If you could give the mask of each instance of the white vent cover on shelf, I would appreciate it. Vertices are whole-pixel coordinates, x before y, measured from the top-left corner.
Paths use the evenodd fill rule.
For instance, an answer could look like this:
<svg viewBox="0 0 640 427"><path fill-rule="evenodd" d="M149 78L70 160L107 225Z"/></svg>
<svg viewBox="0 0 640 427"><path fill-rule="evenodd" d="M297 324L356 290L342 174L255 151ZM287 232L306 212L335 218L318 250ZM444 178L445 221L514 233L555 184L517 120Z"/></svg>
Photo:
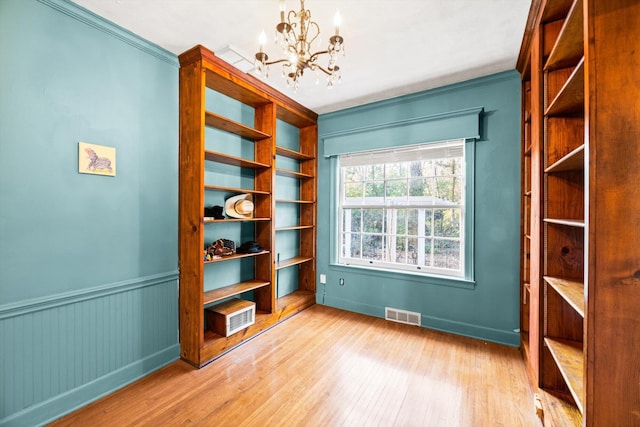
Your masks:
<svg viewBox="0 0 640 427"><path fill-rule="evenodd" d="M227 337L255 323L255 305L252 306L232 314L227 317Z"/></svg>
<svg viewBox="0 0 640 427"><path fill-rule="evenodd" d="M412 312L404 310L394 309L396 308L385 307L385 319L388 320L400 323L408 324L412 325L421 326L421 314L416 312Z"/></svg>

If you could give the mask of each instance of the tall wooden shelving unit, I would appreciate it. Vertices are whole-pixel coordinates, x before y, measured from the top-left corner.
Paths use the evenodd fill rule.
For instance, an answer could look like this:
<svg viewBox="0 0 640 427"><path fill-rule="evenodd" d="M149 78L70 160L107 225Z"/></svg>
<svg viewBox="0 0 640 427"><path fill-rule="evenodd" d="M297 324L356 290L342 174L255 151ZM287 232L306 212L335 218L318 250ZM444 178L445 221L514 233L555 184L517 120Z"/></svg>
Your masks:
<svg viewBox="0 0 640 427"><path fill-rule="evenodd" d="M179 55L180 67L179 233L179 259L180 279L179 302L181 357L196 367L200 367L249 338L315 303L315 280L317 164L317 114L278 92L251 76L241 72L215 56L213 52L201 46L197 46ZM234 297L252 299L256 305L255 324L230 336L221 336L206 327L205 308ZM206 240L207 231L217 227L235 227L251 227L251 236L265 250L255 254L238 254L211 261L203 261L203 250L210 241ZM275 215L277 203L292 203L300 206L298 228L301 236L297 256L277 261ZM251 194L255 208L252 218L215 220L204 217L206 197L212 195L222 202L230 196L244 193ZM207 97L211 90L249 108L253 113L253 123L232 120L217 112L209 111ZM253 144L253 153L239 155L216 148L207 139L207 128L225 132ZM231 167L238 176L252 174L252 185L229 186L210 181L205 171L209 166ZM278 299L276 293L276 270L295 267L298 271L298 289ZM278 175L295 176L300 182L299 199L282 201L274 198ZM299 129L299 149L284 148L277 145L276 124L280 120ZM216 276L216 269L223 265L232 266L238 263L240 282L216 287L216 280L206 280L207 275ZM295 159L299 170L281 169L275 164L278 156ZM248 269L251 277L246 278Z"/></svg>
<svg viewBox="0 0 640 427"><path fill-rule="evenodd" d="M640 244L640 128L640 86L638 82L640 35L640 2L632 0L534 0L517 67L523 76L523 176L522 205L523 209L522 308L523 353L535 385L542 395L545 425L624 426L640 425L640 366L637 355L640 351Z"/></svg>

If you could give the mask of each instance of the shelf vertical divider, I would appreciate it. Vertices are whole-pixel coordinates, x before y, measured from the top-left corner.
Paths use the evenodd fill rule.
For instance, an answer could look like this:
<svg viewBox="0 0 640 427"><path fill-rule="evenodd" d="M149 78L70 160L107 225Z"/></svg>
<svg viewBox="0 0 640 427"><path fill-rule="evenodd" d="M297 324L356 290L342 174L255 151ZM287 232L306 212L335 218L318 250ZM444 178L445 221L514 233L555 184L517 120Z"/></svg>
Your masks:
<svg viewBox="0 0 640 427"><path fill-rule="evenodd" d="M204 202L204 179L203 170L204 166L205 88L205 72L201 62L194 62L180 67L180 127L179 170L180 187L179 196L179 259L180 281L179 292L180 306L190 308L179 310L181 357L191 361L199 361L201 348L204 340L202 329L204 321L203 303L204 299L201 278L205 272L202 257L202 250L204 246L203 220ZM197 104L201 108L193 108Z"/></svg>
<svg viewBox="0 0 640 427"><path fill-rule="evenodd" d="M274 222L275 210L275 171L276 107L273 103L269 103L255 108L255 128L270 134L270 138L255 142L255 159L272 167L257 173L254 181L255 189L269 192L269 196L261 196L261 202L256 207L255 215L270 218L268 222L256 223L255 240L264 248L274 252L275 238ZM275 268L272 256L255 259L255 273L257 277L270 282L270 286L256 290L254 294L257 309L271 314L276 310L275 275Z"/></svg>

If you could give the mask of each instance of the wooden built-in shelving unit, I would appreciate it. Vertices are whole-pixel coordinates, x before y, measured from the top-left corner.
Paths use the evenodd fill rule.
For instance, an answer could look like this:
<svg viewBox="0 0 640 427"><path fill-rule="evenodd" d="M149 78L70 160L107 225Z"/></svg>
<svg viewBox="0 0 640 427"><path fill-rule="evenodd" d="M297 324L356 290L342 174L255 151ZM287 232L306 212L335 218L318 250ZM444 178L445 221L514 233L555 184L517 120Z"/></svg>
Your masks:
<svg viewBox="0 0 640 427"><path fill-rule="evenodd" d="M196 367L202 366L228 350L303 309L315 304L315 290L317 167L317 114L247 74L243 73L216 57L213 52L201 46L197 46L180 55L179 263L180 273L179 305L181 357ZM252 300L256 305L255 323L230 336L222 336L207 328L205 309L209 306L221 303L232 298ZM277 205L285 204L298 208L298 224L283 228L299 233L298 254L280 262L276 235L281 229L275 227ZM205 247L210 244L212 235L222 238L228 236L251 236L263 250L258 253L235 254L206 261L203 254ZM221 206L230 196L249 193L253 199L254 209L252 217L216 219L204 216L204 207L212 201ZM297 192L299 198L275 199L279 176L291 177L299 181ZM284 295L277 295L277 271L296 267L295 288ZM297 129L296 147L278 145L276 127L279 121ZM276 167L278 156L295 159L299 171ZM226 117L225 108L240 111L239 118ZM238 140L237 148L227 142L227 135ZM251 112L251 120L246 120L246 111ZM247 150L245 144L252 144L252 150Z"/></svg>
<svg viewBox="0 0 640 427"><path fill-rule="evenodd" d="M622 83L636 81L640 62L637 47L640 36L640 2L633 0L533 0L518 63L522 78L522 194L521 323L523 355L535 387L542 397L545 426L587 426L640 425L640 371L636 356L640 350L640 246L635 244L640 238L640 196L638 183L640 178L640 85Z"/></svg>

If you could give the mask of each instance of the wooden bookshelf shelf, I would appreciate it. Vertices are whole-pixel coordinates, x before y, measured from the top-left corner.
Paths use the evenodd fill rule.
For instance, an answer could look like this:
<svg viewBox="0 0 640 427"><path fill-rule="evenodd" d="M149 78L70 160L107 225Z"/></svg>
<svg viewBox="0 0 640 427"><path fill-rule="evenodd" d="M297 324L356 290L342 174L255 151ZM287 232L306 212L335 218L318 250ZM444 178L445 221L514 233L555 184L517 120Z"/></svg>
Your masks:
<svg viewBox="0 0 640 427"><path fill-rule="evenodd" d="M584 221L579 220L561 219L545 218L543 221L546 223L565 226L572 227L583 228L586 226L585 225Z"/></svg>
<svg viewBox="0 0 640 427"><path fill-rule="evenodd" d="M577 148L548 167L545 170L546 173L553 173L571 171L580 170L584 170L584 154L585 150L584 143Z"/></svg>
<svg viewBox="0 0 640 427"><path fill-rule="evenodd" d="M270 281L253 280L249 280L217 289L204 292L203 297L203 304L206 305L249 291L270 285Z"/></svg>
<svg viewBox="0 0 640 427"><path fill-rule="evenodd" d="M561 295L584 319L584 283L578 281L553 277L544 276L544 280L555 289L558 294Z"/></svg>
<svg viewBox="0 0 640 427"><path fill-rule="evenodd" d="M313 175L300 172L283 169L276 169L276 173L281 176L285 176L293 178L300 178L305 179L314 178L314 176Z"/></svg>
<svg viewBox="0 0 640 427"><path fill-rule="evenodd" d="M205 160L235 166L252 169L266 169L270 167L270 165L263 163L253 161L238 157L216 152L205 150Z"/></svg>
<svg viewBox="0 0 640 427"><path fill-rule="evenodd" d="M313 261L313 258L300 256L296 257L288 259L277 262L276 263L275 267L277 271L278 270L303 263Z"/></svg>
<svg viewBox="0 0 640 427"><path fill-rule="evenodd" d="M314 226L308 225L297 225L295 226L290 226L278 227L274 230L277 231L286 231L299 230L310 229L314 228Z"/></svg>
<svg viewBox="0 0 640 427"><path fill-rule="evenodd" d="M205 114L205 121L206 125L217 129L232 133L247 139L255 141L263 139L270 138L270 135L264 132L249 127L216 114L212 112L206 111Z"/></svg>
<svg viewBox="0 0 640 427"><path fill-rule="evenodd" d="M222 223L245 222L251 222L270 221L271 219L267 217L255 218L234 218L216 219L209 217L204 217L203 223Z"/></svg>
<svg viewBox="0 0 640 427"><path fill-rule="evenodd" d="M309 160L314 159L314 156L309 155L293 150L278 146L276 148L276 154L285 157L298 160Z"/></svg>
<svg viewBox="0 0 640 427"><path fill-rule="evenodd" d="M584 110L584 58L582 58L565 84L554 99L549 105L544 114L549 117L576 114L582 114Z"/></svg>
<svg viewBox="0 0 640 427"><path fill-rule="evenodd" d="M583 404L584 400L584 356L582 343L578 342L551 338L547 337L545 341L573 397L580 412L584 414L584 408Z"/></svg>
<svg viewBox="0 0 640 427"><path fill-rule="evenodd" d="M205 191L216 191L236 193L246 193L262 195L270 195L270 192L257 190L237 188L233 187L229 187L210 185L205 185L204 187Z"/></svg>
<svg viewBox="0 0 640 427"><path fill-rule="evenodd" d="M204 261L204 265L209 264L221 262L228 261L236 259L245 258L263 255L265 254L269 254L270 252L265 250L265 251L260 252L256 253L244 254L235 254L227 256L226 256L208 261Z"/></svg>
<svg viewBox="0 0 640 427"><path fill-rule="evenodd" d="M559 35L558 40L551 52L543 70L547 71L574 66L583 55L584 44L583 31L583 0L576 0L569 11Z"/></svg>
<svg viewBox="0 0 640 427"><path fill-rule="evenodd" d="M277 198L276 203L280 203L299 204L311 204L315 203L314 201L302 200L292 200L278 199Z"/></svg>

